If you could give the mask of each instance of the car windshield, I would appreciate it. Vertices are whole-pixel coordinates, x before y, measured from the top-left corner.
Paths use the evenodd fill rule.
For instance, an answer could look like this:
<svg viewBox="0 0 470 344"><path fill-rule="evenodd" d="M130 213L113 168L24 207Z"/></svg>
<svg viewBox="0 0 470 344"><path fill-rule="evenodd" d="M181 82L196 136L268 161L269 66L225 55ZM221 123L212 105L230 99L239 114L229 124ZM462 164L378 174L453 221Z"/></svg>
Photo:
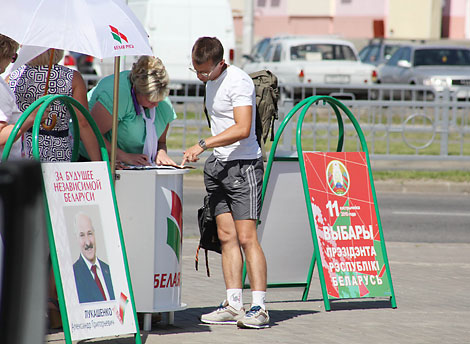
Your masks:
<svg viewBox="0 0 470 344"><path fill-rule="evenodd" d="M464 49L448 49L445 48L441 49L419 49L415 51L414 58L414 66L447 66L445 65L454 66L470 66L470 50Z"/></svg>
<svg viewBox="0 0 470 344"><path fill-rule="evenodd" d="M309 61L332 60L346 60L355 61L357 60L356 56L353 51L349 46L332 44L305 44L301 45L293 46L290 49L291 60L304 60Z"/></svg>
<svg viewBox="0 0 470 344"><path fill-rule="evenodd" d="M384 58L387 60L393 55L395 51L397 51L400 46L398 45L385 45L384 50Z"/></svg>
<svg viewBox="0 0 470 344"><path fill-rule="evenodd" d="M256 45L251 53L252 56L264 56L265 52L266 54L267 49L269 46L270 40L269 38L265 38Z"/></svg>

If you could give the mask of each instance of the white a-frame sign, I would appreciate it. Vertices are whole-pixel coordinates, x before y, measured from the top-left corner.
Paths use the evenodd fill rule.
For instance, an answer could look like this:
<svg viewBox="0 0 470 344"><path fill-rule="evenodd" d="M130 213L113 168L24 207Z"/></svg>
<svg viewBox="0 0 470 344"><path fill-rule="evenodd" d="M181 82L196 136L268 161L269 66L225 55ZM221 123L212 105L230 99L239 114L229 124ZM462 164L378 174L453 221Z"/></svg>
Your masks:
<svg viewBox="0 0 470 344"><path fill-rule="evenodd" d="M89 122L99 143L103 161L99 162L72 162L42 163L45 202L51 261L54 273L65 339L68 344L78 340L117 335L134 334L136 343L140 344L141 340L127 260L115 194L106 147L98 128L87 110L78 102L70 97L58 95L48 95L39 99L30 106L20 118L13 129L4 149L2 160L7 159L19 129L26 119L36 108L40 107L33 126L33 156L39 161L38 137L41 118L46 108L54 101L59 101L65 104L71 113L74 138L72 161L76 161L78 156L79 131L78 122L74 107L79 109Z"/></svg>
<svg viewBox="0 0 470 344"><path fill-rule="evenodd" d="M136 333L136 325L133 306L124 257L120 231L117 223L113 198L106 162L93 162L91 163L54 163L42 164L43 178L61 281L67 313L66 321L70 331L71 339L75 340L132 333ZM95 278L93 270L97 270Z"/></svg>

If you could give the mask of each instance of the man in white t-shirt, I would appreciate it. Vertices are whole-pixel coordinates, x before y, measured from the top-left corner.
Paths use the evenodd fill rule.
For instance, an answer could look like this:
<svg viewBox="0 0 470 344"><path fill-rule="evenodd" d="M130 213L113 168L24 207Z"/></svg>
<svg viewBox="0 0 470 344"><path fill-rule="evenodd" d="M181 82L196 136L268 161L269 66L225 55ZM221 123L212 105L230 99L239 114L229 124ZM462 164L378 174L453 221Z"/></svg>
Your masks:
<svg viewBox="0 0 470 344"><path fill-rule="evenodd" d="M264 168L261 151L255 135L256 103L255 87L250 76L237 67L227 65L223 57L224 50L218 38L202 37L195 42L192 52L192 63L198 78L206 84L206 106L211 123L212 136L187 149L184 153L182 164L197 161L200 154L208 148L213 148L213 153L206 161L204 169L204 182L209 196L211 213L215 216L222 250L222 266L227 293L227 298L216 311L200 316L202 322L212 324L236 324L242 328L262 328L269 327L269 316L265 307L266 285L266 259L257 238L256 223L260 214L262 185ZM252 291L252 304L250 310L245 313L242 298L242 279L243 259L241 248L245 256L248 276Z"/></svg>

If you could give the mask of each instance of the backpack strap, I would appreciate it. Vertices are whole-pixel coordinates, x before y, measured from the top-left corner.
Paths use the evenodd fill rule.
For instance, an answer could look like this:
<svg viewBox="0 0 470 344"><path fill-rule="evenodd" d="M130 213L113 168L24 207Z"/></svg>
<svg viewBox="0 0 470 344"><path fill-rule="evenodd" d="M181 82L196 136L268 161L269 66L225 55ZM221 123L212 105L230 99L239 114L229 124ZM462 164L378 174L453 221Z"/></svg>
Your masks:
<svg viewBox="0 0 470 344"><path fill-rule="evenodd" d="M271 136L270 140L273 141L274 141L274 135L275 127L274 129L275 125L274 120L272 120L271 125Z"/></svg>
<svg viewBox="0 0 470 344"><path fill-rule="evenodd" d="M210 118L209 117L206 106L206 90L204 93L203 107L204 105L204 112L208 123L208 127L211 128Z"/></svg>
<svg viewBox="0 0 470 344"><path fill-rule="evenodd" d="M205 249L205 253L206 269L206 273L209 278L210 276L210 272L208 258L208 251L209 250ZM199 256L199 252L201 247L202 246L198 245L195 258L195 270L198 271Z"/></svg>
<svg viewBox="0 0 470 344"><path fill-rule="evenodd" d="M200 246L200 245L198 245L195 258L195 270L198 271L199 254Z"/></svg>
<svg viewBox="0 0 470 344"><path fill-rule="evenodd" d="M210 277L209 265L208 258L208 251L209 250L205 249L205 254L206 268L206 272L208 277Z"/></svg>

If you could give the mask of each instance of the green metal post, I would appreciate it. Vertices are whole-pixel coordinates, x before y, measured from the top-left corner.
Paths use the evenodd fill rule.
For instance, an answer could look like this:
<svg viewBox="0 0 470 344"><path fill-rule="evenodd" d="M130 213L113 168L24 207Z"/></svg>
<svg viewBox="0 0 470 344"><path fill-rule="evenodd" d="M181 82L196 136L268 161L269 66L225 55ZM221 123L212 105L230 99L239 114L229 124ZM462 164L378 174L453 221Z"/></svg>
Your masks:
<svg viewBox="0 0 470 344"><path fill-rule="evenodd" d="M15 138L21 126L29 115L39 106L41 106L36 116L32 130L33 142L33 156L36 160L40 160L39 148L38 143L39 130L43 113L50 104L55 101L60 101L66 105L70 112L72 119L74 144L72 152L72 161L76 161L78 156L79 142L80 136L77 116L73 107L75 107L82 113L89 123L98 141L103 161L107 163L110 180L113 181L109 159L104 140L100 132L98 127L90 114L79 102L70 97L62 95L47 95L35 101L23 114L19 119L13 129L5 145L2 160L7 160ZM126 262L125 267L126 276L131 296L131 301L134 311L134 319L136 326L136 334L135 338L136 344L141 344L141 339L131 281L130 274L127 263L127 257L125 247L115 194L114 183L110 182L114 206L124 261ZM51 254L51 261L54 269L60 309L63 325L64 334L67 344L72 344L65 302L58 262L56 254ZM44 191L44 196L46 211L46 222L48 230L48 236L51 253L56 252L56 248L52 228L49 209L46 195ZM43 191L45 189L43 184Z"/></svg>
<svg viewBox="0 0 470 344"><path fill-rule="evenodd" d="M310 106L321 101L331 106L335 113L338 124L338 142L336 151L339 152L343 151L344 141L344 124L340 110L342 110L351 121L356 131L360 141L362 149L366 157L368 167L368 171L378 224L381 241L381 245L386 266L387 275L390 282L391 294L391 303L392 307L396 308L396 303L385 244L383 236L382 228L371 168L368 150L364 135L357 121L351 112L346 106L336 99L328 96L315 96L303 100L292 109L284 119L276 133L267 164L263 183L262 196L262 205L263 203L272 167L273 161L295 160L299 162L306 203L309 219L311 233L314 246L314 252L312 258L306 283L277 283L268 287L284 287L305 286L304 292L302 298L305 302L307 298L314 267L316 260L321 266L321 259L314 221L313 217L305 170L301 140L301 135L303 120ZM279 140L287 124L296 113L303 107L297 123L296 139L297 153L297 158L276 158L275 155ZM331 310L322 268L319 268L319 279L320 277L324 302L326 311ZM243 274L243 281L245 281L246 275L246 265L244 265Z"/></svg>

